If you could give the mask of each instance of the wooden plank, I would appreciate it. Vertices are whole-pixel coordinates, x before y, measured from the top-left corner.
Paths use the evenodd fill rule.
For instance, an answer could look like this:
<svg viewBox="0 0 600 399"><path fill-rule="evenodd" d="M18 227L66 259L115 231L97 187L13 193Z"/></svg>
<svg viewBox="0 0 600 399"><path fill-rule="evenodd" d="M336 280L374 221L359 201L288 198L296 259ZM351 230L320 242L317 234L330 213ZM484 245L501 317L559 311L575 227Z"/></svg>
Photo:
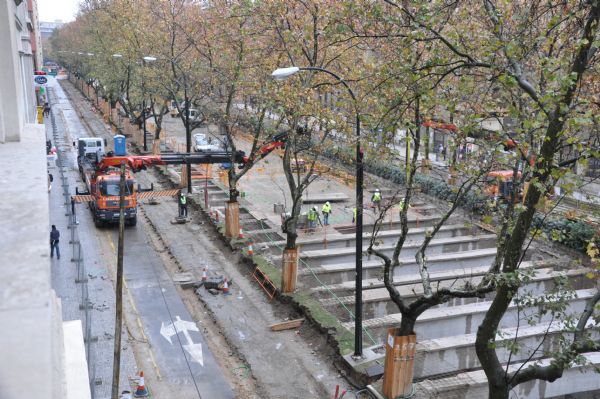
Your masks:
<svg viewBox="0 0 600 399"><path fill-rule="evenodd" d="M283 322L270 325L270 329L273 331L278 331L290 329L297 328L302 324L305 319L304 318L300 318L300 319L291 320Z"/></svg>

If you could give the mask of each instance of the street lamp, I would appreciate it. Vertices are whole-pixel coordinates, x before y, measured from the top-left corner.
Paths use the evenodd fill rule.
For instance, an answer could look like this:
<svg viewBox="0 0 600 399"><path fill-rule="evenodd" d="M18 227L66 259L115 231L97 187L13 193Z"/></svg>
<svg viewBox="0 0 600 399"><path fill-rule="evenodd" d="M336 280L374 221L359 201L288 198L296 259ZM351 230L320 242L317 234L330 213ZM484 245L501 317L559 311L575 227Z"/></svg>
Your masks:
<svg viewBox="0 0 600 399"><path fill-rule="evenodd" d="M145 90L144 77L142 72L142 108L143 130L143 149L145 152L148 151L147 143L146 122L146 113L145 94ZM157 59L156 57L148 56L143 56L143 67L147 63L151 63L156 61Z"/></svg>
<svg viewBox="0 0 600 399"><path fill-rule="evenodd" d="M363 219L363 152L360 145L360 113L358 109L358 103L353 92L345 80L336 74L326 69L317 67L287 67L285 68L279 68L272 72L272 77L277 80L283 80L301 71L313 71L322 72L328 74L344 85L353 100L354 104L356 119L356 135L357 139L356 148L356 227L355 235L356 246L355 293L355 336L354 357L362 357L362 241Z"/></svg>

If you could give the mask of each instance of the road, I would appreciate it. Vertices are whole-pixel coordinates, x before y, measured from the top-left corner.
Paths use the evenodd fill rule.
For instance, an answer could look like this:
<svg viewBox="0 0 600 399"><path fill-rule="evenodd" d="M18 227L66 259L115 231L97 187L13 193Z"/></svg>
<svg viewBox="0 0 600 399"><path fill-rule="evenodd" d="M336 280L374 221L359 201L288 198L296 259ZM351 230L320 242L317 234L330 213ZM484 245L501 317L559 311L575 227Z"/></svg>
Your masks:
<svg viewBox="0 0 600 399"><path fill-rule="evenodd" d="M146 231L146 226L142 223L136 227L127 229L124 268L125 285L124 290L126 329L131 336L124 335L124 347L133 346L136 353L138 366L146 372L148 385L156 397L172 397L176 393L178 399L197 398L234 398L235 394L205 341L203 335L178 294L171 278L167 273L159 255L155 250ZM114 282L118 231L114 226L96 230L85 205L78 205L79 234L86 258L89 262L88 272L95 278ZM61 132L66 152L70 187L83 186L76 173L75 150L67 144L79 137L90 136L89 126L82 124L62 89L56 82L49 83L56 119L62 121ZM98 353L97 360L104 359L104 363L110 365L112 360L111 333L114 323L110 325L111 316L97 321L105 327L103 333L107 338L108 344L102 353ZM113 315L114 295L109 287L103 287L106 294L103 303L107 315ZM56 262L67 263L71 254L63 253L63 258ZM124 376L133 377L132 366L124 370ZM105 373L103 384L110 385L109 373ZM65 209L56 211L53 217L58 220ZM60 203L60 193L56 189L54 195ZM62 226L63 234L68 234L68 230ZM57 275L56 282L62 281Z"/></svg>
<svg viewBox="0 0 600 399"><path fill-rule="evenodd" d="M215 231L203 221L203 217L192 209L190 211L192 222L182 225L169 223L176 212L176 202L168 198L161 198L158 205L140 204L137 228L142 228L151 247L148 251L158 258L154 270L161 275L165 271L172 278L176 272L185 271L200 277L204 266L209 267L209 275L226 275L234 280L231 296L212 295L202 288L197 295L191 290L175 289L199 328L202 335L237 397L246 399L283 398L319 398L332 396L336 386L351 388L332 360L337 358L334 348L330 347L326 336L307 323L298 330L271 332L268 325L288 319L300 317L296 309L276 301L270 302L258 285L249 276L247 266L240 261L238 253L232 251L220 242ZM112 134L106 125L91 110L91 106L67 81L63 83L85 124L96 134L108 137ZM156 189L171 188L153 169L135 174L136 181L146 186L152 181ZM139 364L151 357L145 347L136 358ZM133 286L137 286L126 272L127 286L136 300ZM137 307L142 326L146 326L144 311L153 311ZM159 376L155 371L148 381L162 385L165 380L155 381ZM158 366L162 373L161 355L153 353ZM152 362L146 362L145 371L154 369ZM188 338L182 332L177 338L184 341ZM171 318L177 323L177 313L171 312ZM135 341L144 341L144 337L137 336ZM167 300L171 300L171 294L164 293ZM169 330L165 323L164 334ZM153 341L150 331L148 340ZM150 298L156 302L160 298ZM173 346L177 345L173 337Z"/></svg>

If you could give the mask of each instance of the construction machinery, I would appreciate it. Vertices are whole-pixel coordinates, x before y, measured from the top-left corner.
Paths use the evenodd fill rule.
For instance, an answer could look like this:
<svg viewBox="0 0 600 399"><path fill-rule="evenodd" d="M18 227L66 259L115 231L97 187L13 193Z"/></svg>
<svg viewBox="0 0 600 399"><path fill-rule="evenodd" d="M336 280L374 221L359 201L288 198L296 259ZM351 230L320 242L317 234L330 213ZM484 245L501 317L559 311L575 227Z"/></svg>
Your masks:
<svg viewBox="0 0 600 399"><path fill-rule="evenodd" d="M514 200L514 202L519 202L522 198L522 190L515 194L513 199L514 184L513 179L515 173L511 170L496 170L488 173L486 179L484 191L485 193L496 200L501 199L507 202ZM517 178L521 179L521 172L518 172Z"/></svg>
<svg viewBox="0 0 600 399"><path fill-rule="evenodd" d="M79 192L78 188L73 198L74 202L88 202L95 225L99 227L107 223L119 221L120 167L123 163L126 167L125 208L125 220L127 224L133 226L137 221L137 200L165 196L176 196L179 190L168 190L154 191L152 187L143 191L140 186L136 187L131 173L136 173L151 166L162 165L218 164L231 163L233 153L226 151L215 151L199 153L177 153L156 155L138 156L133 155L115 156L110 152L105 154L105 142L99 138L79 138L78 143L78 165L83 180L86 185L87 192ZM258 149L252 159L242 151L237 151L232 160L242 167L248 162L262 159L275 149L284 146L286 134L279 134Z"/></svg>

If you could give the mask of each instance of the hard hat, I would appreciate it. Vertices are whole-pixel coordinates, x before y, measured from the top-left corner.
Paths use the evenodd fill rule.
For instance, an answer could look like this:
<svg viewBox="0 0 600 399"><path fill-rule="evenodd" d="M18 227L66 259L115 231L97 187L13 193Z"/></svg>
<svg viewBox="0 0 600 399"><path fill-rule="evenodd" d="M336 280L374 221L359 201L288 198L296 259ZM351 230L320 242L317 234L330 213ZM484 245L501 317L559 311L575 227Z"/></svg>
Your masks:
<svg viewBox="0 0 600 399"><path fill-rule="evenodd" d="M379 192L380 190L378 188L374 191Z"/></svg>

